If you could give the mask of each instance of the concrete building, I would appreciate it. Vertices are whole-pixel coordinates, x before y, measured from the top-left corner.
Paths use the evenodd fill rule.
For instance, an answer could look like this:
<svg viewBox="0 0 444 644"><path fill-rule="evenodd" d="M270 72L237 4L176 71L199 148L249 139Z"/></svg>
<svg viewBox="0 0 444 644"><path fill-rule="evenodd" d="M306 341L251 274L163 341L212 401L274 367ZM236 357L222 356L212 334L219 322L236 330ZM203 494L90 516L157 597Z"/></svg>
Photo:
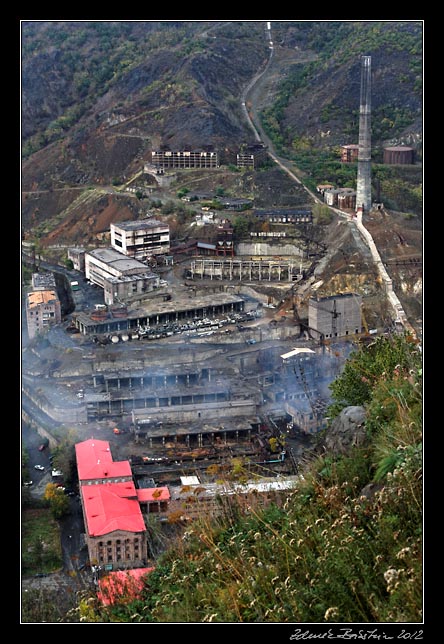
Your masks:
<svg viewBox="0 0 444 644"><path fill-rule="evenodd" d="M56 290L56 284L55 277L53 273L33 273L31 279L32 289L34 292L37 291Z"/></svg>
<svg viewBox="0 0 444 644"><path fill-rule="evenodd" d="M43 290L40 286L38 289L27 294L25 303L28 334L30 339L34 338L37 334L46 332L50 326L60 323L62 318L61 313L61 304L55 289Z"/></svg>
<svg viewBox="0 0 444 644"><path fill-rule="evenodd" d="M208 316L216 317L243 311L245 306L245 299L226 293L216 293L206 296L195 295L192 297L185 291L182 295L175 295L173 300L166 295L162 298L138 299L136 308L127 311L124 316L117 317L110 315L108 310L100 316L83 312L76 314L72 321L82 334L107 334L125 331L132 331L137 335L141 327L157 327L161 325L172 325L183 322L191 321L196 318L204 318Z"/></svg>
<svg viewBox="0 0 444 644"><path fill-rule="evenodd" d="M303 224L312 223L313 219L312 211L307 209L275 208L269 208L267 209L256 209L252 212L258 220L276 224Z"/></svg>
<svg viewBox="0 0 444 644"><path fill-rule="evenodd" d="M258 260L242 259L224 258L222 259L196 259L191 261L190 268L190 279L228 280L237 280L279 282L284 281L291 282L296 280L298 273L298 265L293 260Z"/></svg>
<svg viewBox="0 0 444 644"><path fill-rule="evenodd" d="M193 168L215 168L219 167L218 153L214 150L175 150L162 149L158 150L152 150L152 165L159 168L180 168L184 169Z"/></svg>
<svg viewBox="0 0 444 644"><path fill-rule="evenodd" d="M357 162L358 158L359 145L355 144L345 145L341 146L341 162L346 163Z"/></svg>
<svg viewBox="0 0 444 644"><path fill-rule="evenodd" d="M266 146L262 143L255 143L248 145L246 144L242 145L236 156L236 163L237 167L242 168L255 169L263 165L267 158Z"/></svg>
<svg viewBox="0 0 444 644"><path fill-rule="evenodd" d="M116 223L111 223L110 228L110 240L112 248L129 257L139 260L146 260L154 255L164 254L168 254L170 250L170 236L169 225L154 219L148 219L146 220L132 221Z"/></svg>
<svg viewBox="0 0 444 644"><path fill-rule="evenodd" d="M84 272L85 268L85 248L81 247L72 247L74 248L69 248L67 253L69 258L73 263L73 268L79 271Z"/></svg>
<svg viewBox="0 0 444 644"><path fill-rule="evenodd" d="M346 293L332 296L324 297L318 299L310 298L308 312L308 322L310 333L317 339L322 340L332 339L356 334L362 332L362 317L361 313L362 299L359 295L352 293Z"/></svg>
<svg viewBox="0 0 444 644"><path fill-rule="evenodd" d="M85 277L104 289L104 303L110 305L121 302L125 303L136 300L141 299L158 287L160 282L159 276L154 274L146 265L139 261L123 254L113 248L99 248L85 253Z"/></svg>

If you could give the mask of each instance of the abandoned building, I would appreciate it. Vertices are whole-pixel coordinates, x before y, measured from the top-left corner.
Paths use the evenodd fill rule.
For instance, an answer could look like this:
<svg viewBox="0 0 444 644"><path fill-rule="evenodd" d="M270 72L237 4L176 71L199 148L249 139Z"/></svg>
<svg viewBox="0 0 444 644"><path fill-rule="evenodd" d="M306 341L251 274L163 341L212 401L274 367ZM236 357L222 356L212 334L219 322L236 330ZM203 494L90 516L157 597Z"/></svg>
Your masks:
<svg viewBox="0 0 444 644"><path fill-rule="evenodd" d="M85 253L85 274L86 278L101 287L104 292L104 302L108 305L120 302L127 302L143 297L148 293L159 287L160 280L158 275L154 274L145 264L120 252L113 248L98 248Z"/></svg>
<svg viewBox="0 0 444 644"><path fill-rule="evenodd" d="M237 167L241 168L256 169L262 166L268 158L266 147L263 143L254 143L252 144L245 144L241 146L239 151L236 156L236 163Z"/></svg>
<svg viewBox="0 0 444 644"><path fill-rule="evenodd" d="M220 292L205 296L198 295L194 292L184 292L174 296L174 300L166 295L148 300L140 299L133 308L122 309L122 315L115 316L110 309L91 313L81 312L73 314L73 323L80 332L86 335L118 333L122 331L132 331L137 335L141 328L190 321L196 318L204 318L208 315L215 317L243 311L245 307L245 299L228 293Z"/></svg>
<svg viewBox="0 0 444 644"><path fill-rule="evenodd" d="M60 323L62 318L61 308L61 304L57 293L55 279L53 273L36 273L32 275L32 290L27 293L25 301L26 317L28 335L31 340L38 334L43 333L52 325Z"/></svg>
<svg viewBox="0 0 444 644"><path fill-rule="evenodd" d="M110 224L111 246L118 251L129 257L142 261L149 259L152 255L168 254L170 250L170 236L169 225L155 219L151 218L146 220L128 221Z"/></svg>
<svg viewBox="0 0 444 644"><path fill-rule="evenodd" d="M346 163L358 162L359 144L349 144L341 146L341 162Z"/></svg>
<svg viewBox="0 0 444 644"><path fill-rule="evenodd" d="M308 324L311 334L314 338L322 341L362 333L362 297L354 293L342 294L319 298L309 298L308 320Z"/></svg>
<svg viewBox="0 0 444 644"><path fill-rule="evenodd" d="M356 191L350 188L333 188L331 189L325 189L323 193L324 200L327 205L340 208L349 209L354 209L356 204Z"/></svg>
<svg viewBox="0 0 444 644"><path fill-rule="evenodd" d="M260 221L265 221L276 224L311 224L313 221L312 211L307 209L275 208L269 208L265 209L255 209L252 214Z"/></svg>
<svg viewBox="0 0 444 644"><path fill-rule="evenodd" d="M180 169L199 168L219 168L218 152L214 150L177 150L161 149L159 150L152 150L152 164L158 168L176 168Z"/></svg>
<svg viewBox="0 0 444 644"><path fill-rule="evenodd" d="M227 280L268 281L283 281L290 282L294 281L299 273L298 266L293 260L272 260L233 259L235 258L223 259L204 259L198 258L191 261L189 272L191 279Z"/></svg>

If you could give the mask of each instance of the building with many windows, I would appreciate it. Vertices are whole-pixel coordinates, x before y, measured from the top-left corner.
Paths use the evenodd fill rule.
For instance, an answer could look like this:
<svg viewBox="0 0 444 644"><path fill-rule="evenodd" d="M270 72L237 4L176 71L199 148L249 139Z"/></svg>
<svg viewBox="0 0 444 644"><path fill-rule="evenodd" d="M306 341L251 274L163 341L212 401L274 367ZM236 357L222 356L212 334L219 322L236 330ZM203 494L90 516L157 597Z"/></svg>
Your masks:
<svg viewBox="0 0 444 644"><path fill-rule="evenodd" d="M30 339L34 338L37 334L46 332L51 325L60 323L62 318L61 309L61 304L56 290L54 274L43 274L37 273L32 276L32 290L27 294L25 304L28 335Z"/></svg>
<svg viewBox="0 0 444 644"><path fill-rule="evenodd" d="M113 461L108 441L90 439L75 445L80 495L85 528L85 539L91 564L101 566L109 570L116 569L137 568L145 565L147 558L146 527L138 497L138 492L134 484L130 465L128 461Z"/></svg>
<svg viewBox="0 0 444 644"><path fill-rule="evenodd" d="M346 293L325 297L309 299L308 320L311 335L321 340L332 339L360 333L362 332L362 315L361 311L362 303L362 297L354 293Z"/></svg>
<svg viewBox="0 0 444 644"><path fill-rule="evenodd" d="M145 220L129 221L110 224L111 247L128 256L141 261L146 260L155 255L168 254L170 250L170 236L169 225L155 219L150 218Z"/></svg>
<svg viewBox="0 0 444 644"><path fill-rule="evenodd" d="M147 294L159 287L160 279L158 275L154 274L148 266L133 258L129 257L113 248L98 248L85 253L85 274L86 278L104 289L104 303L110 305L117 303L125 303L137 300L142 300Z"/></svg>
<svg viewBox="0 0 444 644"><path fill-rule="evenodd" d="M155 167L162 168L180 168L184 169L191 168L215 168L219 167L218 153L214 150L177 150L161 149L159 150L152 150L152 163Z"/></svg>

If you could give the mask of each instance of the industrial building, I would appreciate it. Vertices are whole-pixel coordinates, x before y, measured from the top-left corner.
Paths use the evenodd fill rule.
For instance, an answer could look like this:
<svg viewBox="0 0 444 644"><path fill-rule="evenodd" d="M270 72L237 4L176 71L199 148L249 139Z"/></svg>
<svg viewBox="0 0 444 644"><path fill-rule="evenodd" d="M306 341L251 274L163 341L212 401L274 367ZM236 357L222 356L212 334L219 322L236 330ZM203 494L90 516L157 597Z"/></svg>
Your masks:
<svg viewBox="0 0 444 644"><path fill-rule="evenodd" d="M356 162L358 159L359 144L349 144L341 146L341 162L345 163L349 163Z"/></svg>
<svg viewBox="0 0 444 644"><path fill-rule="evenodd" d="M330 206L345 209L354 209L356 205L356 191L350 188L330 188L324 190L323 195L325 203Z"/></svg>
<svg viewBox="0 0 444 644"><path fill-rule="evenodd" d="M291 260L267 260L231 259L196 259L192 260L189 268L191 278L207 279L211 280L264 281L284 281L291 282L296 279L299 271L298 266Z"/></svg>
<svg viewBox="0 0 444 644"><path fill-rule="evenodd" d="M311 224L313 221L312 211L308 209L274 208L269 208L265 209L255 209L252 214L260 221L266 221L275 224Z"/></svg>
<svg viewBox="0 0 444 644"><path fill-rule="evenodd" d="M308 324L310 332L313 337L322 341L354 335L362 332L362 315L361 311L362 303L362 297L354 293L342 294L319 298L310 298L308 312Z"/></svg>
<svg viewBox="0 0 444 644"><path fill-rule="evenodd" d="M181 169L198 168L204 169L211 168L215 168L219 167L218 153L214 150L177 150L162 149L158 150L152 150L152 164L158 168L177 168Z"/></svg>
<svg viewBox="0 0 444 644"><path fill-rule="evenodd" d="M384 148L383 155L383 160L384 164L389 164L408 165L414 163L414 149L410 147L404 146L393 146Z"/></svg>
<svg viewBox="0 0 444 644"><path fill-rule="evenodd" d="M32 275L32 290L26 296L25 304L28 335L30 339L34 338L38 333L43 333L52 325L60 323L62 318L61 309L61 304L57 293L54 275L51 273L36 273Z"/></svg>
<svg viewBox="0 0 444 644"><path fill-rule="evenodd" d="M146 260L155 255L164 254L168 254L170 250L170 236L169 225L155 219L151 218L146 220L129 221L110 224L110 243L113 248L127 256L141 261Z"/></svg>
<svg viewBox="0 0 444 644"><path fill-rule="evenodd" d="M241 146L239 151L236 156L236 163L237 167L241 168L256 169L264 164L267 158L266 146L262 143L254 143L252 144L245 144Z"/></svg>
<svg viewBox="0 0 444 644"><path fill-rule="evenodd" d="M141 328L173 324L182 322L191 321L196 318L204 318L208 315L215 317L243 311L245 306L245 300L237 296L222 292L204 296L183 292L174 296L174 299L167 295L156 297L149 300L137 300L137 307L130 309L122 308L122 315L115 316L111 310L89 313L83 311L73 315L73 324L84 334L104 334L117 333L123 331L132 331L137 335Z"/></svg>
<svg viewBox="0 0 444 644"><path fill-rule="evenodd" d="M108 570L142 567L146 563L147 557L146 527L133 479L129 461L114 462L112 457L108 441L90 439L75 445L80 496L85 528L85 540L88 550L89 562L103 566Z"/></svg>
<svg viewBox="0 0 444 644"><path fill-rule="evenodd" d="M122 302L126 302L142 298L148 293L159 287L160 280L158 275L154 274L145 264L118 251L113 248L98 248L85 253L85 274L86 278L101 287L104 292L104 300L107 305Z"/></svg>

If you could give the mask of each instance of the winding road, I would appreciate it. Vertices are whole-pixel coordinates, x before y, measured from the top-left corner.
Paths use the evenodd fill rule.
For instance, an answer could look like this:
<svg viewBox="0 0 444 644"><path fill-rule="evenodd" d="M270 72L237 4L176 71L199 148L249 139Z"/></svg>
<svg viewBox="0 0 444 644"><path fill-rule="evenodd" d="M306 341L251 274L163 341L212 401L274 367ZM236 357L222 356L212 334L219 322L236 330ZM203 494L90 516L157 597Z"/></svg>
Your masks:
<svg viewBox="0 0 444 644"><path fill-rule="evenodd" d="M276 154L273 143L263 129L260 123L259 110L263 107L261 98L265 93L275 58L275 48L273 42L271 28L271 22L267 22L265 31L270 53L268 60L263 69L256 74L244 90L241 96L241 106L246 119L257 141L263 142L267 147L268 154L280 168L284 171L297 183L303 187L315 203L325 205L325 202L307 188L294 172L294 163ZM416 332L409 322L399 299L393 289L392 281L388 274L372 237L362 221L362 212L355 217L334 207L328 207L341 217L346 219L350 224L355 226L361 238L368 247L382 282L395 319L399 323L409 332L416 336ZM299 53L296 59L292 59L287 62L306 62L307 58Z"/></svg>

